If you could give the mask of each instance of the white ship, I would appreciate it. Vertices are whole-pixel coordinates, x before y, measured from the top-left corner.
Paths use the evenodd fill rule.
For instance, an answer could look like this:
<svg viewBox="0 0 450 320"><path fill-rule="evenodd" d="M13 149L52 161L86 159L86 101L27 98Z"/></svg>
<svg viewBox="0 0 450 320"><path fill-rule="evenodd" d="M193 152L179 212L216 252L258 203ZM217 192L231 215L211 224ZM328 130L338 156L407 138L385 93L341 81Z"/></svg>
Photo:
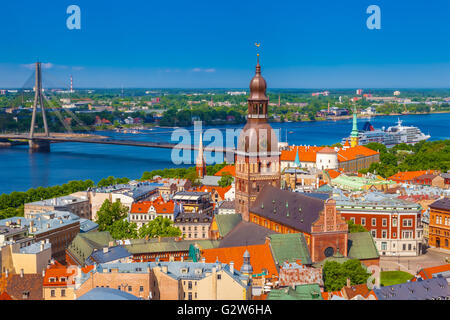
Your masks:
<svg viewBox="0 0 450 320"><path fill-rule="evenodd" d="M372 125L368 122L365 123L363 130L358 132L359 145L365 145L372 142L382 143L388 147L392 147L401 143L412 144L412 145L421 141L428 140L430 137L430 135L424 135L418 127L412 126L403 126L402 122L399 118L397 124L398 125L389 127L386 130L383 126L381 129L374 129ZM343 143L350 139L348 138L344 138Z"/></svg>

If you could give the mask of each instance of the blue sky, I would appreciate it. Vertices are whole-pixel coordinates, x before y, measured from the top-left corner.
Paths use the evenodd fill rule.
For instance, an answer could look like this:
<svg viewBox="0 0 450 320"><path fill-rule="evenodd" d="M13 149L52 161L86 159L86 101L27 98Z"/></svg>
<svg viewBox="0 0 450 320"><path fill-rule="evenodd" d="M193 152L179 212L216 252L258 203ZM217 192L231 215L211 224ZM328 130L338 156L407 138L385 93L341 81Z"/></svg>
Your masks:
<svg viewBox="0 0 450 320"><path fill-rule="evenodd" d="M59 0L55 1L5 1L0 8L0 87L21 87L30 74L29 65L37 59L48 63L46 71L61 84L73 73L75 87L211 87L247 87L253 72L256 58L255 42L261 42L261 60L264 75L271 88L333 88L358 87L365 88L450 87L450 0L327 0L259 1L247 0L139 1ZM70 30L66 28L67 6L75 4L81 8L81 30ZM381 8L381 30L368 30L366 8L373 3Z"/></svg>

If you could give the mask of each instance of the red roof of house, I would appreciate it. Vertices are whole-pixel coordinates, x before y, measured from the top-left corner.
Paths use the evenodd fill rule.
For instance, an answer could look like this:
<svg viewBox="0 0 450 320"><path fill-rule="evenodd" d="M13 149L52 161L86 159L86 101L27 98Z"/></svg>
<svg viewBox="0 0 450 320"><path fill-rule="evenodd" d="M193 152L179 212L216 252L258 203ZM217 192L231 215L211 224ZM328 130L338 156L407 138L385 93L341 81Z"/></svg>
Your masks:
<svg viewBox="0 0 450 320"><path fill-rule="evenodd" d="M433 278L433 274L437 274L450 271L450 264L444 264L446 265L441 265L433 267L425 268L421 269L419 272L419 274L424 280ZM416 281L416 278L415 278L411 281Z"/></svg>
<svg viewBox="0 0 450 320"><path fill-rule="evenodd" d="M226 187L214 186L204 186L197 188L193 188L192 191L203 192L209 192L211 193L215 191L218 193L221 199L225 199L225 194L230 190L232 186L231 185Z"/></svg>
<svg viewBox="0 0 450 320"><path fill-rule="evenodd" d="M392 180L398 182L403 182L412 181L417 177L422 175L426 173L428 171L407 171L403 172L399 172L392 176L387 179Z"/></svg>
<svg viewBox="0 0 450 320"><path fill-rule="evenodd" d="M132 204L131 208L130 213L148 213L148 212L152 206L155 210L157 214L173 214L175 207L175 202L172 200L166 202L163 200L161 201L162 197L159 197L153 201L145 201Z"/></svg>
<svg viewBox="0 0 450 320"><path fill-rule="evenodd" d="M327 147L300 146L292 147L292 145L289 150L282 150L281 152L280 161L295 161L296 155L298 150L299 158L300 162L316 162L316 153L334 153L336 152L333 148ZM341 149L337 152L339 161L341 162L350 161L361 157L365 157L372 156L378 154L378 152L363 146L358 145L352 148Z"/></svg>
<svg viewBox="0 0 450 320"><path fill-rule="evenodd" d="M336 178L340 175L341 175L341 172L338 171L333 169L329 169L328 171L327 169L327 172L329 175L331 179L335 179Z"/></svg>
<svg viewBox="0 0 450 320"><path fill-rule="evenodd" d="M222 174L227 173L231 174L234 178L235 174L235 166L233 165L227 165L214 174L214 176L222 176Z"/></svg>
<svg viewBox="0 0 450 320"><path fill-rule="evenodd" d="M253 274L261 274L265 268L268 272L268 277L278 277L278 272L270 249L269 244L263 244L261 245L256 245L232 247L220 248L206 249L202 250L202 256L206 261L208 263L213 263L218 260L223 263L227 263L234 262L234 268L239 271L243 263L243 256L245 251L248 250L250 254L250 263L253 268Z"/></svg>

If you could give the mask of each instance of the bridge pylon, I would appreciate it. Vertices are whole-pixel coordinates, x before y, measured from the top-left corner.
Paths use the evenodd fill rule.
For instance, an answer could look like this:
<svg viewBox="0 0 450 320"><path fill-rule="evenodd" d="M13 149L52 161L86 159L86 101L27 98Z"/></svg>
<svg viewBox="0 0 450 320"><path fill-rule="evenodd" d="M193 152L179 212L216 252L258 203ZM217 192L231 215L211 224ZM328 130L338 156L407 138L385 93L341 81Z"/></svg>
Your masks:
<svg viewBox="0 0 450 320"><path fill-rule="evenodd" d="M42 83L41 62L36 62L35 65L35 96L33 106L31 125L29 135L30 140L29 141L30 150L35 151L50 151L50 141L37 141L33 140L36 123L36 116L38 105L39 105L42 111L43 122L44 126L44 133L47 138L49 134L45 109L43 92Z"/></svg>

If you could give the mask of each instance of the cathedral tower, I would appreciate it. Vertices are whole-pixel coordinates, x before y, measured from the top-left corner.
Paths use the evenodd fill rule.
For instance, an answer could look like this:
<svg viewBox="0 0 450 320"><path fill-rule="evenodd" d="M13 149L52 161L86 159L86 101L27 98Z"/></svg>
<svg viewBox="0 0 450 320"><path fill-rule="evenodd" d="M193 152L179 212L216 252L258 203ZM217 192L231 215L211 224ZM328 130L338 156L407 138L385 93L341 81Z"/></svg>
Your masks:
<svg viewBox="0 0 450 320"><path fill-rule="evenodd" d="M280 153L278 145L278 140L274 131L267 121L268 117L268 104L269 100L266 94L266 82L261 73L261 68L258 57L255 74L250 83L250 95L248 99L248 111L247 122L239 137L236 156L236 178L235 185L236 191L235 204L236 212L241 213L244 221L249 221L249 210L259 193L265 185L271 185L278 188L280 187Z"/></svg>
<svg viewBox="0 0 450 320"><path fill-rule="evenodd" d="M353 127L351 133L350 139L352 148L358 145L359 141L358 135L357 120L357 115L356 106L353 111Z"/></svg>

